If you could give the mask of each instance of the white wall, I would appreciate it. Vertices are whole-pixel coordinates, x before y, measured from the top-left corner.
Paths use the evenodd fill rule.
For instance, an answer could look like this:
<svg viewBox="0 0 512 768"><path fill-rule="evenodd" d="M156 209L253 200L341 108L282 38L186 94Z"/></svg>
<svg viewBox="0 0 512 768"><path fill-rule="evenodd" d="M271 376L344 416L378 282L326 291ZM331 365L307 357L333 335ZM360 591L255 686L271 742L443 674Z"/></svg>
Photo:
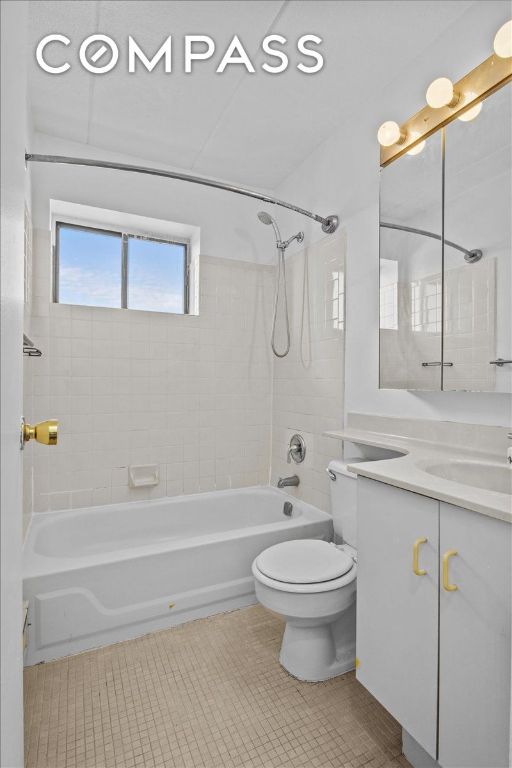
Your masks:
<svg viewBox="0 0 512 768"><path fill-rule="evenodd" d="M494 1L474 3L453 27L443 30L433 46L418 53L417 58L390 87L378 94L362 94L358 110L351 110L337 132L313 152L276 191L279 197L300 201L300 205L323 213L341 214L347 237L346 361L345 412L353 411L494 424L511 424L511 397L504 394L441 392L426 393L378 390L378 209L379 153L376 132L380 123L387 119L405 120L424 104L426 85L436 77L445 73L455 81L491 54L494 33L510 15L509 3ZM305 222L306 242L322 237L320 227ZM296 224L286 212L282 217L284 229Z"/></svg>
<svg viewBox="0 0 512 768"><path fill-rule="evenodd" d="M6 768L21 768L23 763L22 634L22 594L21 571L22 533L22 458L19 445L23 388L22 370L24 214L27 179L23 160L26 132L26 75L25 38L27 23L27 3L14 1L1 3L2 48L1 77L2 104L1 127L1 216L2 222L1 245L2 254L1 271L1 512L0 516L1 602L1 649L0 764Z"/></svg>

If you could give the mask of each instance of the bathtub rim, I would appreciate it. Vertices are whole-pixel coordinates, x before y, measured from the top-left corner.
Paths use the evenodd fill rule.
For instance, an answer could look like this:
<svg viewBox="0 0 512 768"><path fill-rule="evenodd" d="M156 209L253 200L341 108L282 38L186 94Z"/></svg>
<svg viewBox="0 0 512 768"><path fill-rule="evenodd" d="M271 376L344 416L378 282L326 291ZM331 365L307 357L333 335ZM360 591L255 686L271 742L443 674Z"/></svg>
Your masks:
<svg viewBox="0 0 512 768"><path fill-rule="evenodd" d="M33 514L23 547L23 579L29 579L116 562L137 559L194 546L199 546L222 540L235 540L247 535L288 528L295 528L310 522L333 519L330 514L273 486L267 485L204 492L154 499L131 501L66 510L50 511ZM156 543L111 550L83 556L63 557L42 554L34 550L34 539L37 534L37 529L50 525L60 518L67 519L91 512L107 513L115 510L145 508L149 504L153 507L178 504L184 500L205 499L205 497L220 496L250 495L255 493L282 497L283 501L291 500L300 510L301 514L295 517L212 533L173 539L163 539Z"/></svg>

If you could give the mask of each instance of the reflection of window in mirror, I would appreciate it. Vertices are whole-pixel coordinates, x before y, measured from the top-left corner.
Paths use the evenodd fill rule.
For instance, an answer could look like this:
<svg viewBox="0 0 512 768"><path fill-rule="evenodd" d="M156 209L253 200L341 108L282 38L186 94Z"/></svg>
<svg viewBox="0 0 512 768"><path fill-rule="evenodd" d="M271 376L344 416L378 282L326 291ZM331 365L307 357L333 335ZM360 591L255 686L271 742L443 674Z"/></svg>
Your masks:
<svg viewBox="0 0 512 768"><path fill-rule="evenodd" d="M336 270L331 272L332 278L332 305L331 317L333 329L342 331L344 328L344 319L345 315L344 310L344 299L345 293L344 274L341 270Z"/></svg>
<svg viewBox="0 0 512 768"><path fill-rule="evenodd" d="M413 332L434 333L441 334L442 303L441 298L442 289L441 282L441 275L432 277L428 277L415 281L411 282L411 327Z"/></svg>
<svg viewBox="0 0 512 768"><path fill-rule="evenodd" d="M380 329L396 330L398 327L398 261L384 258L380 262Z"/></svg>

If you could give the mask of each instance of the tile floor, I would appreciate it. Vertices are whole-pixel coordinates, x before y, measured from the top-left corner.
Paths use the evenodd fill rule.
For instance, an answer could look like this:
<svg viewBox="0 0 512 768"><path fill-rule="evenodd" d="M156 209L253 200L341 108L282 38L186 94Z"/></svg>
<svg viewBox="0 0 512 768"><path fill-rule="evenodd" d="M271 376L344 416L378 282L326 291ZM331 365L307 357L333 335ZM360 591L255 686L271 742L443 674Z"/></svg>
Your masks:
<svg viewBox="0 0 512 768"><path fill-rule="evenodd" d="M400 727L355 679L353 672L325 683L302 683L289 676L277 662L283 624L259 606L201 620L147 636L61 660L26 668L25 679L26 766L32 768L235 768L274 768L304 766L311 768L400 768L410 765L400 753Z"/></svg>

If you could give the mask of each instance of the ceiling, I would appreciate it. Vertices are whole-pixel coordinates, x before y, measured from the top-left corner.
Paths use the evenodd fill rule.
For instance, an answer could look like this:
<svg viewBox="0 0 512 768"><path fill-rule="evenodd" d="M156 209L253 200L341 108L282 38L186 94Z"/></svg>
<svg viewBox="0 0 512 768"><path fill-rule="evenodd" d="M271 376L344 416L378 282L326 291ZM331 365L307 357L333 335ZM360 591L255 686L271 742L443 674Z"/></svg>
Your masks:
<svg viewBox="0 0 512 768"><path fill-rule="evenodd" d="M442 3L418 1L278 0L213 0L121 2L114 0L33 0L30 4L30 43L32 52L44 34L63 33L71 38L69 71L59 76L43 73L31 55L29 82L34 129L54 136L251 186L274 189L322 142L342 124L355 118L362 102L372 100L473 3L468 0L447 0ZM107 34L119 43L120 57L117 67L105 75L91 75L77 63L77 49L84 38L97 32ZM173 72L165 75L160 64L151 74L139 68L135 74L127 74L127 36L131 34L150 57L170 34L173 38ZM261 40L271 32L280 33L289 40L290 68L279 76L262 72ZM299 58L292 53L297 39L307 32L323 37L324 69L315 75L305 75L294 68ZM184 74L181 59L185 34L207 34L216 41L217 52L211 61L197 63L192 75ZM221 56L235 32L240 37L257 71L251 75L241 66L230 67L222 74L214 73Z"/></svg>

